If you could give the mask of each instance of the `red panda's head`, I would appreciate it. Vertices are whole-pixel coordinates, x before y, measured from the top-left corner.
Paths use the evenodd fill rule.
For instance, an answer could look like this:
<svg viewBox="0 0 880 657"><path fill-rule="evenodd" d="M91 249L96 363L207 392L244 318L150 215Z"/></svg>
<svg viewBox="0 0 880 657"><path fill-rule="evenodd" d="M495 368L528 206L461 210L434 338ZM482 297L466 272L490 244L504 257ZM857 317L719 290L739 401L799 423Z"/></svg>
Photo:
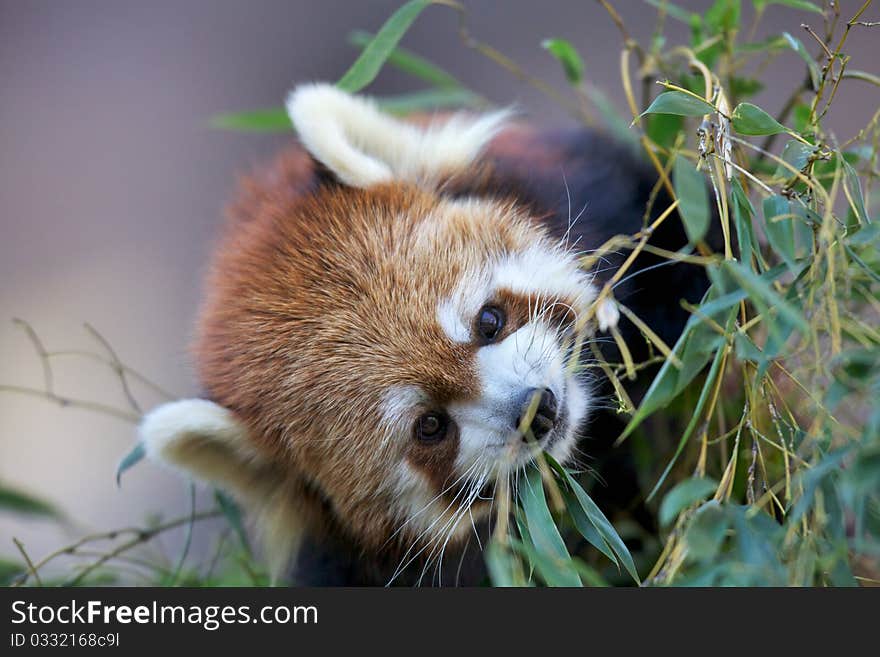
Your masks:
<svg viewBox="0 0 880 657"><path fill-rule="evenodd" d="M189 400L162 406L146 417L141 432L150 454L233 491L263 510L278 533L286 523L330 512L334 522L365 548L379 549L392 536L405 543L442 541L469 531L471 516L489 509L484 497L499 477L506 477L544 449L563 462L568 459L591 402L582 372L569 361L576 342L574 328L596 296L590 280L564 242L547 235L527 209L510 200L455 194L456 180L480 174L480 151L503 128L504 112L417 127L385 116L370 102L321 84L299 87L289 98L288 111L310 158L297 151L282 158L266 177L252 182L214 258L194 351L207 400ZM314 185L317 173L333 181Z"/></svg>

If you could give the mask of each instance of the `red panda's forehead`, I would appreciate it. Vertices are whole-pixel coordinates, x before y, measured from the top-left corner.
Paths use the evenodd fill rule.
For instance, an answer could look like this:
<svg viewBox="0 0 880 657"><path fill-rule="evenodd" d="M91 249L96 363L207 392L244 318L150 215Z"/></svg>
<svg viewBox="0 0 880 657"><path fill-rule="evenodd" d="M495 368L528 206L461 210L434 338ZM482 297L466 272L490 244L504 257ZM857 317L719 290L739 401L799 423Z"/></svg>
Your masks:
<svg viewBox="0 0 880 657"><path fill-rule="evenodd" d="M270 203L253 220L233 225L214 262L196 348L202 380L208 393L219 403L253 416L256 422L285 427L300 421L316 429L342 415L379 420L389 390L409 385L418 388L426 400L440 404L477 395L473 344L452 338L439 310L473 276L512 255L526 252L547 239L522 211L510 204L486 200L452 199L411 188L388 186L367 190L337 189L315 194L295 203Z"/></svg>
<svg viewBox="0 0 880 657"><path fill-rule="evenodd" d="M351 293L340 308L329 308L328 312L339 315L352 343L360 346L356 367L362 383L371 382L377 395L398 384L417 385L436 404L474 395L473 346L452 341L439 320L438 309L462 284L463 279L488 269L507 255L525 250L542 236L514 206L490 201L470 199L453 200L431 195L415 194L396 207L385 207L380 193L374 206L363 208L365 215L354 220L357 229L339 249L344 255L338 265L347 271L346 284L328 298L331 303Z"/></svg>

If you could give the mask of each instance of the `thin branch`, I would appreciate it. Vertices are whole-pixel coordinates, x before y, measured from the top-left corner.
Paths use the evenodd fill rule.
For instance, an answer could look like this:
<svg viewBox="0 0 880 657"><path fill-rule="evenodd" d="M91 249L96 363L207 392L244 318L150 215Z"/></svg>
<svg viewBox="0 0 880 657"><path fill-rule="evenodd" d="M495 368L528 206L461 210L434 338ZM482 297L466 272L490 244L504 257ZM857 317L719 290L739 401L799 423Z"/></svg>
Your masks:
<svg viewBox="0 0 880 657"><path fill-rule="evenodd" d="M55 550L38 562L13 585L18 586L25 584L31 575L36 576L39 570L59 557L67 555L76 555L78 548L91 543L106 540L116 540L120 535L133 534L133 538L119 546L110 552L104 554L99 561L89 566L87 574L81 573L74 582L82 581L83 577L108 561L139 545L148 542L158 535L189 523L222 516L222 511L218 509L190 514L150 528L130 527L92 534L88 535L69 545Z"/></svg>
<svg viewBox="0 0 880 657"><path fill-rule="evenodd" d="M30 573L34 578L38 586L42 587L43 585L36 568L30 557L26 551L23 544L19 539L14 537L13 541L25 561Z"/></svg>
<svg viewBox="0 0 880 657"><path fill-rule="evenodd" d="M139 404L132 393L130 389L125 370L118 356L113 348L103 335L98 332L92 325L87 322L83 326L92 336L107 352L110 358L112 368L119 378L122 389L125 396L133 410L139 414L143 412Z"/></svg>

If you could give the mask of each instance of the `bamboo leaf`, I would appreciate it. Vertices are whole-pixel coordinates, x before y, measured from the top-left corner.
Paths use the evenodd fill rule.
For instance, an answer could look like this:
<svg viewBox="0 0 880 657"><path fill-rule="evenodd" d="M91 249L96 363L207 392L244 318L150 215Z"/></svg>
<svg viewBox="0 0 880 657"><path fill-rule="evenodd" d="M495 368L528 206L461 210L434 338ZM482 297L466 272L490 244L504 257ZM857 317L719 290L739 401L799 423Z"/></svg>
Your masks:
<svg viewBox="0 0 880 657"><path fill-rule="evenodd" d="M485 550L486 563L492 585L496 587L518 587L524 584L521 577L516 576L519 572L518 560L508 547L497 540L492 540Z"/></svg>
<svg viewBox="0 0 880 657"><path fill-rule="evenodd" d="M664 0L643 0L648 4L658 9L662 9L668 16L688 25L690 24L694 17L699 19L699 15L684 9L676 5Z"/></svg>
<svg viewBox="0 0 880 657"><path fill-rule="evenodd" d="M706 24L715 32L724 32L733 30L740 24L741 4L740 0L716 0L714 4L706 11L704 18Z"/></svg>
<svg viewBox="0 0 880 657"><path fill-rule="evenodd" d="M404 115L428 110L449 108L476 107L481 105L485 102L482 97L466 89L442 88L444 89L430 89L392 96L376 98L376 102L381 109L392 114ZM293 131L293 127L285 108L280 107L217 115L210 120L211 127L240 132L269 133L289 133Z"/></svg>
<svg viewBox="0 0 880 657"><path fill-rule="evenodd" d="M564 470L564 475L569 488L572 492L581 508L600 535L615 554L624 567L637 584L641 583L631 555L628 549L611 523L571 474Z"/></svg>
<svg viewBox="0 0 880 657"><path fill-rule="evenodd" d="M749 135L768 135L787 132L787 129L761 108L751 103L744 102L737 105L731 117L733 129L740 134Z"/></svg>
<svg viewBox="0 0 880 657"><path fill-rule="evenodd" d="M59 519L63 515L52 504L28 493L0 484L0 511L6 511L22 515Z"/></svg>
<svg viewBox="0 0 880 657"><path fill-rule="evenodd" d="M716 557L730 525L730 519L724 508L717 501L711 500L700 507L689 524L685 534L685 541L688 547L689 557L697 560L708 561Z"/></svg>
<svg viewBox="0 0 880 657"><path fill-rule="evenodd" d="M690 421L681 436L675 451L646 499L650 501L661 488L694 431L701 418L712 388L719 374L724 357L724 349L718 348L715 352L709 372L703 384L697 403L692 412ZM728 331L734 314L732 310L725 326Z"/></svg>
<svg viewBox="0 0 880 657"><path fill-rule="evenodd" d="M806 209L799 203L788 199L780 195L775 195L764 199L763 208L765 222L764 226L768 241L775 251L785 262L791 271L795 272L799 271L802 265L797 261L806 255L811 244L811 238Z"/></svg>
<svg viewBox="0 0 880 657"><path fill-rule="evenodd" d="M683 222L690 243L694 244L702 240L708 230L710 218L708 191L703 176L690 161L681 156L677 156L674 164L673 175L673 184L676 195L680 203L678 210Z"/></svg>
<svg viewBox="0 0 880 657"><path fill-rule="evenodd" d="M703 500L717 489L718 482L708 478L690 478L679 483L665 496L659 510L659 521L662 526L667 526L673 522L683 510L695 503Z"/></svg>
<svg viewBox="0 0 880 657"><path fill-rule="evenodd" d="M577 85L582 81L584 70L584 65L582 59L575 48L566 40L555 38L543 40L541 46L557 59L560 63L570 84Z"/></svg>
<svg viewBox="0 0 880 657"><path fill-rule="evenodd" d="M465 89L429 89L425 90L393 96L381 97L376 99L378 105L382 110L392 114L402 115L438 109L472 107L481 106L485 102L481 97Z"/></svg>
<svg viewBox="0 0 880 657"><path fill-rule="evenodd" d="M816 151L815 147L809 144L805 144L796 140L790 140L786 143L780 158L791 167L787 167L779 163L773 177L786 179L791 178L798 172L803 170L809 160L810 156Z"/></svg>
<svg viewBox="0 0 880 657"><path fill-rule="evenodd" d="M848 201L854 213L860 224L865 225L871 223L866 207L859 178L855 170L842 156L838 156L839 160L842 164L844 171L844 177L843 181Z"/></svg>
<svg viewBox="0 0 880 657"><path fill-rule="evenodd" d="M809 334L809 324L800 311L791 303L775 292L770 284L747 268L741 263L734 261L726 261L721 265L753 299L764 303L766 307L775 309L780 316L784 317L804 334Z"/></svg>
<svg viewBox="0 0 880 657"><path fill-rule="evenodd" d="M618 567L619 563L610 547L598 531L590 520L572 492L566 488L563 491L563 497L570 517L581 536L608 558Z"/></svg>
<svg viewBox="0 0 880 657"><path fill-rule="evenodd" d="M510 546L528 560L536 572L549 586L564 587L581 587L582 584L578 570L575 566L574 560L570 558L566 561L560 561L537 549L532 545L526 542L522 542L509 538Z"/></svg>
<svg viewBox="0 0 880 657"><path fill-rule="evenodd" d="M800 56L802 60L806 63L810 77L813 90L818 89L820 73L816 61L809 52L801 41L787 32L783 32L783 37L787 46Z"/></svg>
<svg viewBox="0 0 880 657"><path fill-rule="evenodd" d="M27 572L27 565L1 558L0 558L0 586L9 586L13 581Z"/></svg>
<svg viewBox="0 0 880 657"><path fill-rule="evenodd" d="M655 98L649 106L641 115L652 114L670 114L688 116L701 116L714 112L715 108L709 103L697 97L675 90L663 92Z"/></svg>
<svg viewBox="0 0 880 657"><path fill-rule="evenodd" d="M570 562L571 558L547 506L541 474L538 468L534 467L529 469L519 489L520 502L524 512L531 540L536 550L550 558L564 564ZM560 586L581 586L580 578L573 571L568 573L564 570L551 572L552 580L548 584Z"/></svg>
<svg viewBox="0 0 880 657"><path fill-rule="evenodd" d="M753 261L760 268L758 241L755 236L752 221L755 211L738 178L734 177L731 182L731 192L734 221L740 253L740 258L746 263L752 265Z"/></svg>
<svg viewBox="0 0 880 657"><path fill-rule="evenodd" d="M737 290L721 295L714 287L694 314L689 318L684 330L672 350L683 366L679 368L675 367L671 359L667 359L661 367L644 396L638 408L618 440L622 441L632 434L645 418L671 401L697 376L715 355L717 350L724 342L723 337L714 332L704 321L711 318L723 326L729 322L739 302L747 296L744 290ZM776 277L783 269L773 271Z"/></svg>
<svg viewBox="0 0 880 657"><path fill-rule="evenodd" d="M146 453L144 445L142 443L138 442L130 452L124 456L117 467L116 474L116 480L117 486L121 486L121 477L123 473L138 463L145 457Z"/></svg>
<svg viewBox="0 0 880 657"><path fill-rule="evenodd" d="M353 93L358 92L373 81L403 36L422 11L435 2L435 0L411 0L398 9L389 17L353 64L336 84L340 89Z"/></svg>
<svg viewBox="0 0 880 657"><path fill-rule="evenodd" d="M807 0L753 0L753 4L756 10L763 11L768 5L780 5L803 10L815 13L822 14L822 9L814 3Z"/></svg>
<svg viewBox="0 0 880 657"><path fill-rule="evenodd" d="M462 89L464 85L450 73L424 58L398 45L388 56L387 63L401 71L418 78L438 88L451 89ZM355 31L349 37L349 42L363 49L374 39L375 35L362 31Z"/></svg>
<svg viewBox="0 0 880 657"><path fill-rule="evenodd" d="M241 112L220 114L211 118L209 123L212 128L244 132L260 132L273 133L290 132L294 129L285 108L279 107Z"/></svg>

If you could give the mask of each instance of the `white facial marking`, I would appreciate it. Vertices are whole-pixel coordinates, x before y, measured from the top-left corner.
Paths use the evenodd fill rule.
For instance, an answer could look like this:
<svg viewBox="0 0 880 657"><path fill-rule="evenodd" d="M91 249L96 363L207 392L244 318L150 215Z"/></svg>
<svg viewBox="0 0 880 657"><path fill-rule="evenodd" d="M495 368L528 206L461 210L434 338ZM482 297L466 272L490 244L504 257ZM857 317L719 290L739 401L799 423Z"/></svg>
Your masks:
<svg viewBox="0 0 880 657"><path fill-rule="evenodd" d="M549 388L557 398L566 425L558 430L565 434L552 436L550 452L561 461L568 458L573 447L577 430L588 413L589 396L578 375L567 370L562 334L542 316L542 309L554 303L565 303L576 317L597 296L589 276L578 268L574 257L560 249L539 243L521 252L506 255L482 271L464 276L454 292L438 306L438 320L450 340L462 343L471 341L474 319L482 306L491 302L496 289L525 296L532 301L530 321L500 342L479 348L476 357L481 394L476 400L451 404L447 409L459 428L460 446L456 464L458 471L463 471L478 460L484 459L487 451L494 452L496 461L509 460L508 467L517 467L530 457L517 431L516 420L529 390Z"/></svg>
<svg viewBox="0 0 880 657"><path fill-rule="evenodd" d="M472 340L472 332L473 320L486 301L492 288L490 278L487 274L481 272L468 276L449 298L442 300L438 307L438 320L440 325L449 339L457 343L466 343Z"/></svg>
<svg viewBox="0 0 880 657"><path fill-rule="evenodd" d="M417 386L409 385L396 385L390 387L385 391L380 410L382 416L383 442L387 442L395 436L406 432L409 424L413 419L413 411L424 399L424 394Z"/></svg>
<svg viewBox="0 0 880 657"><path fill-rule="evenodd" d="M407 461L403 460L397 466L394 491L397 509L397 515L402 527L405 522L409 534L423 532L436 517L436 513L443 508L437 508L438 502L436 494L427 487L424 475L411 466Z"/></svg>
<svg viewBox="0 0 880 657"><path fill-rule="evenodd" d="M507 289L515 293L547 298L558 297L577 300L578 305L584 306L595 298L596 292L588 275L577 267L577 263L571 255L562 250L541 245L535 245L524 251L506 256L494 270L493 287Z"/></svg>

